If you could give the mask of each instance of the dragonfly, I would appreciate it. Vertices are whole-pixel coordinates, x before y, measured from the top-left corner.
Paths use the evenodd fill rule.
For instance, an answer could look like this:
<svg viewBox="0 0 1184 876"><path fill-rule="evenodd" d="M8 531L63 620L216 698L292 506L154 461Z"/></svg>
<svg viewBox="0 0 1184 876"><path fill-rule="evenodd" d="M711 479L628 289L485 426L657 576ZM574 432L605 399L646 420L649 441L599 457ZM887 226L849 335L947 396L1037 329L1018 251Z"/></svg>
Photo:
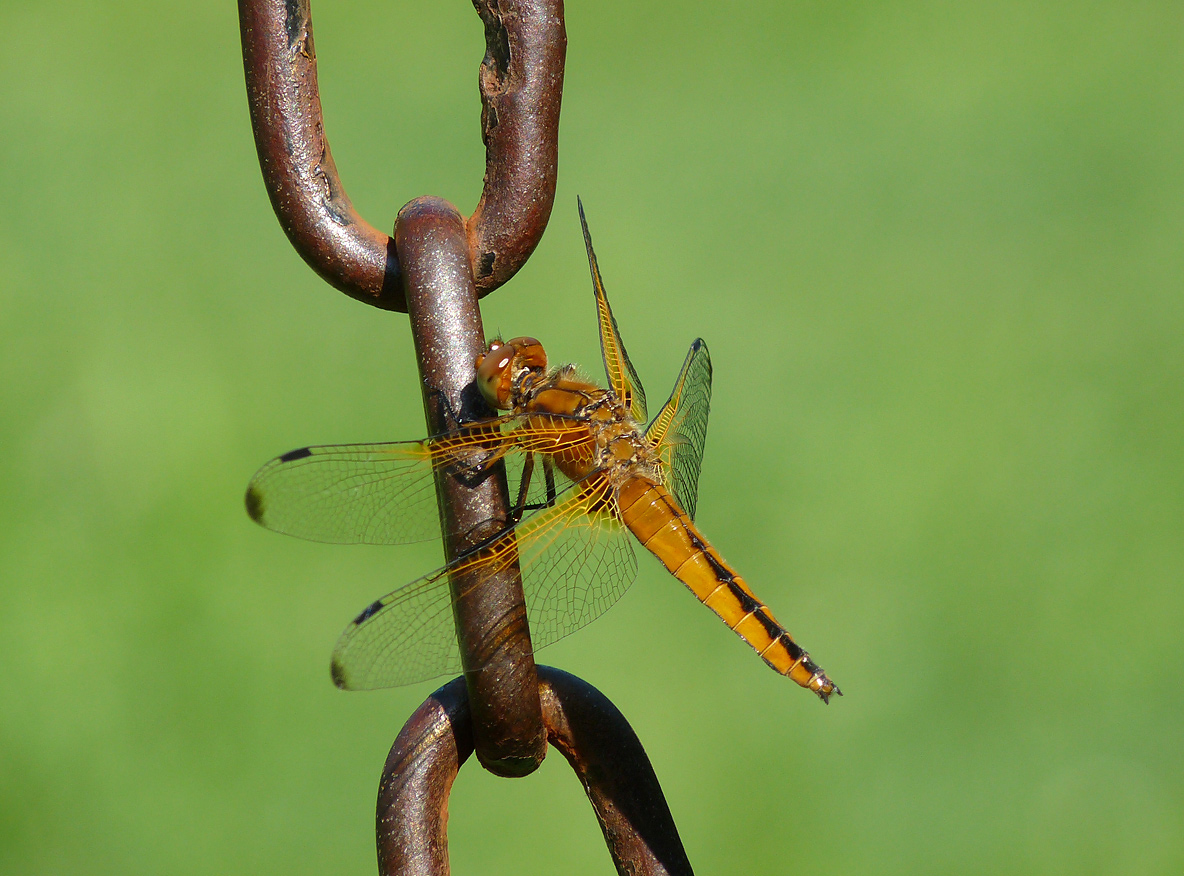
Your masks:
<svg viewBox="0 0 1184 876"><path fill-rule="evenodd" d="M607 389L583 378L573 364L549 368L543 345L533 337L494 339L475 363L475 382L486 402L497 412L420 441L302 447L271 460L255 474L245 495L249 516L266 528L297 537L329 543L403 544L440 538L435 479L457 477L470 484L504 462L512 509L477 546L436 570L371 603L346 627L335 648L330 669L336 686L352 690L394 687L461 671L453 619L450 577L474 588L519 566L534 647L549 645L595 619L619 599L637 576L636 540L775 670L826 701L842 692L785 629L694 523L710 405L712 368L707 346L700 338L692 344L667 402L649 419L645 391L628 356L606 294L581 203L579 211L592 279Z"/></svg>

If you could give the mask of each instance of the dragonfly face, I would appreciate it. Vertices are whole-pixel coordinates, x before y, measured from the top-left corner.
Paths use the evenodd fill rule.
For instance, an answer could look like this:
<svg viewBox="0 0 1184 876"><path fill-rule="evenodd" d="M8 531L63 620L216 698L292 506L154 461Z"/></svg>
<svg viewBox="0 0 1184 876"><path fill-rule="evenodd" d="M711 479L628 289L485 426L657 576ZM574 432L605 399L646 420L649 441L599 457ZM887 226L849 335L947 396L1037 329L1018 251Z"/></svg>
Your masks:
<svg viewBox="0 0 1184 876"><path fill-rule="evenodd" d="M584 222L608 389L581 379L568 364L550 370L540 341L529 337L493 341L475 364L475 381L490 406L509 413L468 423L422 441L300 448L271 461L256 474L247 491L247 512L263 526L300 537L335 543L403 543L440 537L435 484L437 478L481 479L493 462L504 461L513 508L477 548L367 606L345 630L333 654L332 677L339 687L355 689L395 686L460 671L448 580L475 588L508 570L520 569L534 645L542 648L598 617L625 592L636 574L636 539L772 667L825 700L841 692L790 636L695 525L696 495L710 403L711 364L705 343L694 341L668 401L649 422L644 390L630 362L608 304L587 227Z"/></svg>
<svg viewBox="0 0 1184 876"><path fill-rule="evenodd" d="M519 337L506 341L496 339L491 341L486 352L478 357L475 364L477 369L476 381L479 389L488 404L499 410L511 410L516 387L520 389L527 378L540 379L546 371L547 361L546 354L539 340L529 337Z"/></svg>

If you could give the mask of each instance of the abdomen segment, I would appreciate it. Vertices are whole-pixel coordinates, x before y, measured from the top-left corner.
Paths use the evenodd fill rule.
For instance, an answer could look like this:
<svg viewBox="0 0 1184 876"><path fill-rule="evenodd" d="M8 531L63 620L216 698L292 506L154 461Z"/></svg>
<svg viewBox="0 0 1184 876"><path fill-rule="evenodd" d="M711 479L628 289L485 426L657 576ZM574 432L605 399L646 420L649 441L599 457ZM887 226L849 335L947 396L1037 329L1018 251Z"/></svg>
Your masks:
<svg viewBox="0 0 1184 876"><path fill-rule="evenodd" d="M815 693L826 703L832 694L842 693L755 596L744 581L719 555L663 486L636 476L620 487L617 498L623 522L649 551L732 629L755 649L764 661L776 671Z"/></svg>

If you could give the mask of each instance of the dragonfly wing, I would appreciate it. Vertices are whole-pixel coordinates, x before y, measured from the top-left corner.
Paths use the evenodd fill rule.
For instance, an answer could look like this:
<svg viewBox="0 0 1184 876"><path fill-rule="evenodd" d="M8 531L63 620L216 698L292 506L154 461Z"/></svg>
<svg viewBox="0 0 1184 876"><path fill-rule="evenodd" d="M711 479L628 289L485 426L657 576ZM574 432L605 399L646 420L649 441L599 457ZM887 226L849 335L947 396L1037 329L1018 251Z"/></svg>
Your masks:
<svg viewBox="0 0 1184 876"><path fill-rule="evenodd" d="M681 507L693 520L696 510L698 480L705 443L710 405L712 368L706 343L696 338L689 351L670 397L648 428L646 434L660 461L670 488Z"/></svg>
<svg viewBox="0 0 1184 876"><path fill-rule="evenodd" d="M399 686L461 670L448 585L450 575L464 576L469 587L479 587L518 562L521 568L534 645L543 648L593 620L615 602L631 584L636 572L636 561L629 538L620 523L606 482L594 488L585 482L560 495L554 505L535 511L487 545L369 605L345 630L334 651L332 669L335 684L350 690Z"/></svg>
<svg viewBox="0 0 1184 876"><path fill-rule="evenodd" d="M461 666L455 631L448 580L449 567L443 567L370 604L352 621L340 638L333 653L331 671L334 683L341 689L364 690L399 686L461 671Z"/></svg>
<svg viewBox="0 0 1184 876"><path fill-rule="evenodd" d="M471 424L423 441L368 444L312 446L292 451L268 462L254 476L246 492L246 507L251 518L267 528L305 539L333 543L402 544L439 538L434 472L443 469L472 482L488 475L488 463L515 449L514 428L521 418L508 416Z"/></svg>
<svg viewBox="0 0 1184 876"><path fill-rule="evenodd" d="M440 536L433 471L433 455L426 441L308 447L286 453L263 466L252 479L245 496L248 513L254 520L269 529L309 540L334 543L390 544L423 541Z"/></svg>
<svg viewBox="0 0 1184 876"><path fill-rule="evenodd" d="M573 491L573 497L540 516L537 535L532 531L519 539L524 588L533 644L537 649L552 644L586 625L601 615L618 600L635 580L637 564L631 535L622 523L606 480L596 487Z"/></svg>
<svg viewBox="0 0 1184 876"><path fill-rule="evenodd" d="M608 302L581 202L577 199L580 218L595 292L603 357L610 388L630 412L635 422L644 423L648 420L645 392L641 382L629 359Z"/></svg>

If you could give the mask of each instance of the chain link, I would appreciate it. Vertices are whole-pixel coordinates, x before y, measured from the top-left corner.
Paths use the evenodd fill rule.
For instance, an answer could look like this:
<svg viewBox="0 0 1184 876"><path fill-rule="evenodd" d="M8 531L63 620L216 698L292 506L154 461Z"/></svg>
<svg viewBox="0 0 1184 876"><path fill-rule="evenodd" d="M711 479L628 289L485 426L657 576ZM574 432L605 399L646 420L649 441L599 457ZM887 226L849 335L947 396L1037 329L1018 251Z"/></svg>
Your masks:
<svg viewBox="0 0 1184 876"><path fill-rule="evenodd" d="M409 313L430 435L445 430L453 417L476 418L490 413L472 389L473 363L485 344L477 300L510 279L531 255L548 222L555 194L559 118L566 44L562 0L472 0L485 26L486 50L479 74L486 167L482 197L467 221L447 200L418 197L400 210L390 237L359 217L342 187L323 127L309 0L239 0L245 76L259 161L273 209L296 251L328 283L354 298L380 308ZM541 763L549 741L569 760L589 795L619 874L690 876L691 869L658 782L635 734L607 697L578 678L534 662L520 579L514 571L460 599L460 582L454 582L455 615L463 665L484 667L438 689L407 722L391 749L381 783L377 817L380 873L438 876L449 873L445 830L447 799L457 771L473 750L486 768L502 776L526 775ZM446 554L450 560L472 545L478 522L509 519L503 478L491 477L475 488L441 480L439 495Z"/></svg>

